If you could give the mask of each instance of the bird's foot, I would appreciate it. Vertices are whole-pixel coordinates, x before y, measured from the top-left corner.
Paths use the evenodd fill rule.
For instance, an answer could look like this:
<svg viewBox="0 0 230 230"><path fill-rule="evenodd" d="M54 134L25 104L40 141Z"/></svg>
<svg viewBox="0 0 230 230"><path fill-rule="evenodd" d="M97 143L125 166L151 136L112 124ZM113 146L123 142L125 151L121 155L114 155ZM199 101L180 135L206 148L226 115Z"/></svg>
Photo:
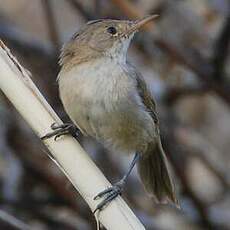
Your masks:
<svg viewBox="0 0 230 230"><path fill-rule="evenodd" d="M121 195L124 187L125 181L123 180L121 180L115 184L107 189L106 189L98 194L94 197L94 200L99 200L97 199L103 198L103 199L96 207L96 208L93 213L95 214L97 211L101 211L103 209L114 199L119 195Z"/></svg>
<svg viewBox="0 0 230 230"><path fill-rule="evenodd" d="M58 138L64 135L68 135L69 134L73 136L73 137L77 137L78 136L80 131L79 130L74 124L69 123L65 123L60 125L56 123L53 123L51 126L51 130L52 128L53 132L51 132L40 138L43 140L50 139L48 138L54 137L55 142L57 139Z"/></svg>

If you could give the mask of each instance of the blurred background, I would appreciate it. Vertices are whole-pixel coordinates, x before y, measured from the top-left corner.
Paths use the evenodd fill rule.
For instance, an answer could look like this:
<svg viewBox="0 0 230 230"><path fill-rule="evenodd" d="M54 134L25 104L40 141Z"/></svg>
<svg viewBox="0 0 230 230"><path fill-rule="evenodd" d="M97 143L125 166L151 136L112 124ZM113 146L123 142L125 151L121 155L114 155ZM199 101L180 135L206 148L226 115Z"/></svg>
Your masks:
<svg viewBox="0 0 230 230"><path fill-rule="evenodd" d="M32 79L55 110L64 120L68 121L58 96L56 77L59 70L58 61L59 50L64 42L87 21L100 18L133 19L157 12L161 16L154 25L150 25L143 31L136 35L129 51L129 60L134 63L144 76L157 102L164 148L169 159L174 173L181 210L171 205L157 205L145 193L136 172L131 175L123 196L135 213L148 229L173 229L177 230L192 229L230 229L230 194L229 190L230 180L230 57L230 0L80 0L0 0L0 37L6 44L24 67L32 73ZM4 95L0 91L0 229L36 229L40 230L57 229L70 230L74 229L85 230L96 229L96 224L94 218L87 205L52 161L46 155L46 148L31 130ZM131 159L105 149L94 141L80 136L79 141L111 182L116 182L126 171Z"/></svg>

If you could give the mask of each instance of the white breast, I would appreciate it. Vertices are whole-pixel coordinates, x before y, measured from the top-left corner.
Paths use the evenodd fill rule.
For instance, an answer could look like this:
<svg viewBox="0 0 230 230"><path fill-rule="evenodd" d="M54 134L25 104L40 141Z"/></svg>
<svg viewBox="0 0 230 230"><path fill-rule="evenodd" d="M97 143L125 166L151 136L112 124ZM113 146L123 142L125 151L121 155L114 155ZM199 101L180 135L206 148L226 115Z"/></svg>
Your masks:
<svg viewBox="0 0 230 230"><path fill-rule="evenodd" d="M124 70L125 66L121 66L112 60L108 58L102 58L90 63L85 63L80 65L73 68L69 71L64 73L61 72L59 75L59 83L61 98L63 95L61 94L68 94L70 97L75 95L85 100L88 100L96 102L106 101L111 99L112 100L109 104L113 101L119 100L121 97L126 98L128 93L135 90L135 81L125 74ZM72 88L72 90L69 89Z"/></svg>
<svg viewBox="0 0 230 230"><path fill-rule="evenodd" d="M79 127L84 133L95 137L99 140L106 142L122 149L133 150L139 145L143 145L143 140L147 140L151 138L154 128L151 116L146 112L136 89L136 79L128 75L126 71L124 71L125 66L120 65L108 58L93 61L91 64L85 63L75 67L68 72L61 72L59 76L59 85L60 95L66 111L70 117Z"/></svg>

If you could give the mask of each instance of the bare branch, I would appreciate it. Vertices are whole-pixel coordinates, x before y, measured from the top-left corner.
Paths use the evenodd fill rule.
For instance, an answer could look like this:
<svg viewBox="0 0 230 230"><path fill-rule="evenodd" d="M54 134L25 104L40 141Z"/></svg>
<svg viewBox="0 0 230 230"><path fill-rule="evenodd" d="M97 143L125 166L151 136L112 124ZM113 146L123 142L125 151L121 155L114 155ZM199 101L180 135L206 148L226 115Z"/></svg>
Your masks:
<svg viewBox="0 0 230 230"><path fill-rule="evenodd" d="M59 37L58 30L56 22L55 17L52 6L50 0L40 0L42 1L42 5L44 10L45 17L46 19L49 32L50 39L54 46L54 48L57 52L59 50L60 46L60 42Z"/></svg>
<svg viewBox="0 0 230 230"><path fill-rule="evenodd" d="M213 78L220 81L223 80L224 71L224 67L228 54L230 46L230 13L229 15L226 19L222 29L218 38L217 39L216 44L213 61L214 71Z"/></svg>
<svg viewBox="0 0 230 230"><path fill-rule="evenodd" d="M5 228L9 229L7 228L18 230L29 230L33 228L31 228L20 220L19 220L13 216L7 213L2 210L0 210L0 222L2 222L5 227Z"/></svg>
<svg viewBox="0 0 230 230"><path fill-rule="evenodd" d="M96 15L95 15L91 12L90 12L83 7L81 3L80 3L76 0L67 0L71 6L81 13L84 18L88 20L92 20L97 19Z"/></svg>

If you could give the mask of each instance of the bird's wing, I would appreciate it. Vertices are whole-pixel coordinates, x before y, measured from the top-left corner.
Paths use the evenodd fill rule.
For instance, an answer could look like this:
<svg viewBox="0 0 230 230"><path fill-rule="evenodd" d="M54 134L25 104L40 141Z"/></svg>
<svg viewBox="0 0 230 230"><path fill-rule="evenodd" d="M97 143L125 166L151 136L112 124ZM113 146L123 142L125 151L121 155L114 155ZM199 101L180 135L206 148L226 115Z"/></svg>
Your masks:
<svg viewBox="0 0 230 230"><path fill-rule="evenodd" d="M136 71L132 66L131 68L132 74L135 78L137 83L137 88L141 99L146 108L149 112L155 124L156 128L156 133L158 137L157 145L154 144L154 149L155 147L154 154L147 154L148 158L141 158L141 161L139 163L139 172L147 191L154 194L158 200L163 201L165 198L167 202L168 199L178 205L178 202L176 198L175 192L174 185L171 178L166 157L163 149L161 144L159 126L159 121L156 112L156 105L154 100L151 95L149 90L141 74ZM146 180L150 174L154 176L150 180ZM151 144L150 146L150 150L152 153Z"/></svg>
<svg viewBox="0 0 230 230"><path fill-rule="evenodd" d="M137 71L136 71L134 67L129 64L128 63L129 68L132 73L132 76L136 76L135 77L137 84L137 89L140 97L147 110L150 114L159 132L159 122L156 111L156 104L150 92L142 75Z"/></svg>

